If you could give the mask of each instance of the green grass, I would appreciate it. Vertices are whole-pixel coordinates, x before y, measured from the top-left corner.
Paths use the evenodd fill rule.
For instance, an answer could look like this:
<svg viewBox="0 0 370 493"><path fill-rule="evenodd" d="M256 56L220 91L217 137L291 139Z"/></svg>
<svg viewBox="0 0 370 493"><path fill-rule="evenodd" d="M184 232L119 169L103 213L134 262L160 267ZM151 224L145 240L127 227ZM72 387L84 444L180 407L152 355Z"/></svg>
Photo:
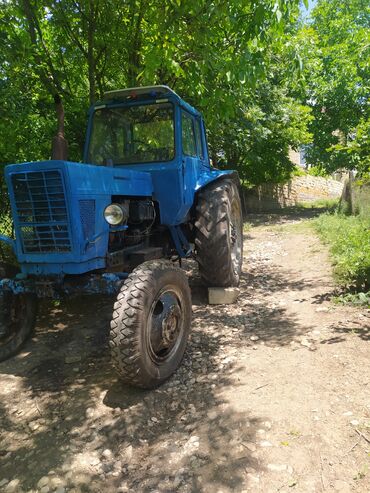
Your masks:
<svg viewBox="0 0 370 493"><path fill-rule="evenodd" d="M337 282L342 286L346 288L355 288L357 292L366 292L370 287L370 218L365 219L358 216L348 216L338 213L331 214L327 213L321 215L313 221L314 227L324 242L328 243L334 266L334 272Z"/></svg>
<svg viewBox="0 0 370 493"><path fill-rule="evenodd" d="M339 304L349 304L354 305L365 306L370 309L370 291L367 292L351 293L340 294L342 295L340 295L332 298L333 302Z"/></svg>
<svg viewBox="0 0 370 493"><path fill-rule="evenodd" d="M338 198L332 199L334 198L328 198L326 199L319 199L315 201L311 202L308 202L298 203L297 206L306 209L322 209L335 210L339 205L339 200Z"/></svg>
<svg viewBox="0 0 370 493"><path fill-rule="evenodd" d="M297 220L297 222L292 222L272 224L266 224L268 225L263 224L258 227L262 228L267 231L277 233L283 233L287 234L291 233L295 234L306 234L312 232L312 219L307 219L305 218L301 220Z"/></svg>

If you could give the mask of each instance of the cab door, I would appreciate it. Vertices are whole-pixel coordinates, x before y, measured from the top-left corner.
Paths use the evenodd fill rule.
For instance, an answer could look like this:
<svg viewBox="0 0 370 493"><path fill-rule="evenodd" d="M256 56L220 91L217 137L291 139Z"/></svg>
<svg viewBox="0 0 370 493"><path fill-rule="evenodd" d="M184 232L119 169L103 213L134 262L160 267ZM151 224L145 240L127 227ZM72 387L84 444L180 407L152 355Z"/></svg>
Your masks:
<svg viewBox="0 0 370 493"><path fill-rule="evenodd" d="M181 109L182 156L183 176L183 185L184 193L183 198L186 211L188 211L193 204L195 188L201 171L205 166L205 158L204 145L202 137L202 123L200 117L196 117L185 110Z"/></svg>

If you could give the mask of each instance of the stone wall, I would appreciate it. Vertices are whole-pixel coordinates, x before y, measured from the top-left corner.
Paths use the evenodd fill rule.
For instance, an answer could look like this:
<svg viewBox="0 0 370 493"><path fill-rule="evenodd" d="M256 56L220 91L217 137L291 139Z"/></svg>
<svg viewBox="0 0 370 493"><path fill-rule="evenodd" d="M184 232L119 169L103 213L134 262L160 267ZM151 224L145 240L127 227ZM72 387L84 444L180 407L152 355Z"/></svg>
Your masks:
<svg viewBox="0 0 370 493"><path fill-rule="evenodd" d="M269 211L298 205L300 203L310 203L322 199L327 199L340 198L343 190L343 183L336 180L308 175L294 177L287 183L276 184L266 183L248 190L244 190L244 201L246 212L256 212Z"/></svg>
<svg viewBox="0 0 370 493"><path fill-rule="evenodd" d="M347 203L352 213L361 215L361 216L369 218L370 216L370 183L363 183L350 180L345 184L345 190L343 191L342 200Z"/></svg>

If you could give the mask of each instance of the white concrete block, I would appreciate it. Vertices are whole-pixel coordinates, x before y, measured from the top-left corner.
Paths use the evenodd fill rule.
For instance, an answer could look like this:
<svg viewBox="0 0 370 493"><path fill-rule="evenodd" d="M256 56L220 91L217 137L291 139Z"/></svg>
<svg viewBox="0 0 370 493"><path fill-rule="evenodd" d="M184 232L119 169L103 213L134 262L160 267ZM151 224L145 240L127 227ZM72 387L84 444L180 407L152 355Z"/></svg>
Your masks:
<svg viewBox="0 0 370 493"><path fill-rule="evenodd" d="M209 304L231 304L236 302L238 298L240 293L240 289L236 287L230 287L226 288L220 287L215 287L213 288L208 288L208 294Z"/></svg>

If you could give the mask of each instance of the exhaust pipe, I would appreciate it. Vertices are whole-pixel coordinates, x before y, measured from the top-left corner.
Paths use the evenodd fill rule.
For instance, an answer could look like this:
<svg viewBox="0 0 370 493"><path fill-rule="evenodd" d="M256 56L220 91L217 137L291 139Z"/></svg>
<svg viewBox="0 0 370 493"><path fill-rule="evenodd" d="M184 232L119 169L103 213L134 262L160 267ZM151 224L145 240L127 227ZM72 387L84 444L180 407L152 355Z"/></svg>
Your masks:
<svg viewBox="0 0 370 493"><path fill-rule="evenodd" d="M57 93L54 97L55 108L56 110L58 122L58 129L56 134L52 141L52 147L51 160L68 160L68 143L64 136L64 110L61 98Z"/></svg>

